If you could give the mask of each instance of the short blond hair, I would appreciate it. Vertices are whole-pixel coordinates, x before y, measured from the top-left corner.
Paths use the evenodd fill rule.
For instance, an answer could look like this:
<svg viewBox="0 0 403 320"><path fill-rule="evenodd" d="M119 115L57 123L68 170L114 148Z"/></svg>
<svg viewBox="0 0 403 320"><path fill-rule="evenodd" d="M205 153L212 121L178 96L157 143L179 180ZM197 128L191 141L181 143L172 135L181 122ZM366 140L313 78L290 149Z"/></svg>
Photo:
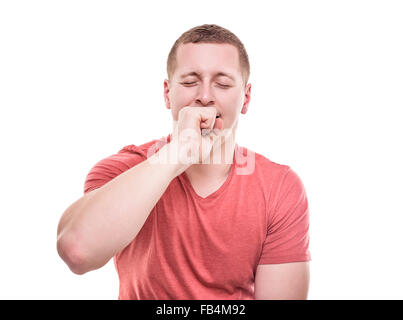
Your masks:
<svg viewBox="0 0 403 320"><path fill-rule="evenodd" d="M240 65L245 86L248 81L250 73L250 67L248 55L243 44L237 36L230 31L220 26L213 24L205 24L203 25L194 27L182 34L175 42L169 53L167 61L167 70L168 78L171 78L175 70L177 64L176 57L177 50L180 44L193 43L215 43L224 44L224 43L233 45L238 49Z"/></svg>

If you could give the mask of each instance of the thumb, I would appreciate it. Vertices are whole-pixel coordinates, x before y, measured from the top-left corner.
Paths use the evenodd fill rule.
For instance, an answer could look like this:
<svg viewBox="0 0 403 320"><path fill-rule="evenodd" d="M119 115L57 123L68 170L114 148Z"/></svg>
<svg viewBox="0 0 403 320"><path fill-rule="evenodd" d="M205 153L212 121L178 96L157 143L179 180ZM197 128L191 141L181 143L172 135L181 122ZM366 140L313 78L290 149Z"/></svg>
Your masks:
<svg viewBox="0 0 403 320"><path fill-rule="evenodd" d="M215 121L213 129L215 129L222 130L223 126L223 120L219 118L218 118L216 119L215 120Z"/></svg>

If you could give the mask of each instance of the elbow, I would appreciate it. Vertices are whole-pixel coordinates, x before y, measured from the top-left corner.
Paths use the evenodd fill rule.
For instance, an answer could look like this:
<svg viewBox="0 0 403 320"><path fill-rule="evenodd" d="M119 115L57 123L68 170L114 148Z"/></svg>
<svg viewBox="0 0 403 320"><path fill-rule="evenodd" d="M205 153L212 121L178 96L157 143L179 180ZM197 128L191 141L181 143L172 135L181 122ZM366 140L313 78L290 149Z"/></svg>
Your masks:
<svg viewBox="0 0 403 320"><path fill-rule="evenodd" d="M57 240L57 249L58 253L61 258L67 265L72 272L78 275L82 275L93 269L89 267L88 258L83 254L83 250L81 250L77 244L62 237Z"/></svg>

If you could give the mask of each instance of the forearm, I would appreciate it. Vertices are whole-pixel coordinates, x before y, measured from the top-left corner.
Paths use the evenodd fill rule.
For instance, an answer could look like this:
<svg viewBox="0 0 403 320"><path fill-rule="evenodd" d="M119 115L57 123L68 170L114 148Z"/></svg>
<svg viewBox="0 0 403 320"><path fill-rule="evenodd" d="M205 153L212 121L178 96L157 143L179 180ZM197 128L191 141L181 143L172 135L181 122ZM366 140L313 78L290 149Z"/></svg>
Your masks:
<svg viewBox="0 0 403 320"><path fill-rule="evenodd" d="M136 236L144 224L150 212L165 191L172 179L186 168L182 164L163 164L151 163L155 155L121 174L100 188L85 195L67 208L60 221L58 229L58 241L57 245L59 253L62 258L74 272L79 274L102 267L106 263L118 252L130 243ZM159 152L166 154L169 149L169 145L165 145Z"/></svg>

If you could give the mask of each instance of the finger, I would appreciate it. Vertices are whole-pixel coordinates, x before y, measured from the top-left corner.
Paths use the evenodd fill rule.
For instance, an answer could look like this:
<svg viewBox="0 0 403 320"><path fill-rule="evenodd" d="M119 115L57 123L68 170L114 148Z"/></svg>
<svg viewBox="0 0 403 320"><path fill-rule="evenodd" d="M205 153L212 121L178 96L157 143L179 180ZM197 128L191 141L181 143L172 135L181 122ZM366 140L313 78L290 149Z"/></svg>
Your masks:
<svg viewBox="0 0 403 320"><path fill-rule="evenodd" d="M209 125L205 122L201 122L200 124L200 128L209 128Z"/></svg>
<svg viewBox="0 0 403 320"><path fill-rule="evenodd" d="M215 129L222 130L223 126L223 120L219 118L216 118L215 121L213 129Z"/></svg>
<svg viewBox="0 0 403 320"><path fill-rule="evenodd" d="M213 107L204 107L201 109L200 116L200 123L205 123L206 125L206 127L213 128L214 122L214 121L216 118L217 110Z"/></svg>

